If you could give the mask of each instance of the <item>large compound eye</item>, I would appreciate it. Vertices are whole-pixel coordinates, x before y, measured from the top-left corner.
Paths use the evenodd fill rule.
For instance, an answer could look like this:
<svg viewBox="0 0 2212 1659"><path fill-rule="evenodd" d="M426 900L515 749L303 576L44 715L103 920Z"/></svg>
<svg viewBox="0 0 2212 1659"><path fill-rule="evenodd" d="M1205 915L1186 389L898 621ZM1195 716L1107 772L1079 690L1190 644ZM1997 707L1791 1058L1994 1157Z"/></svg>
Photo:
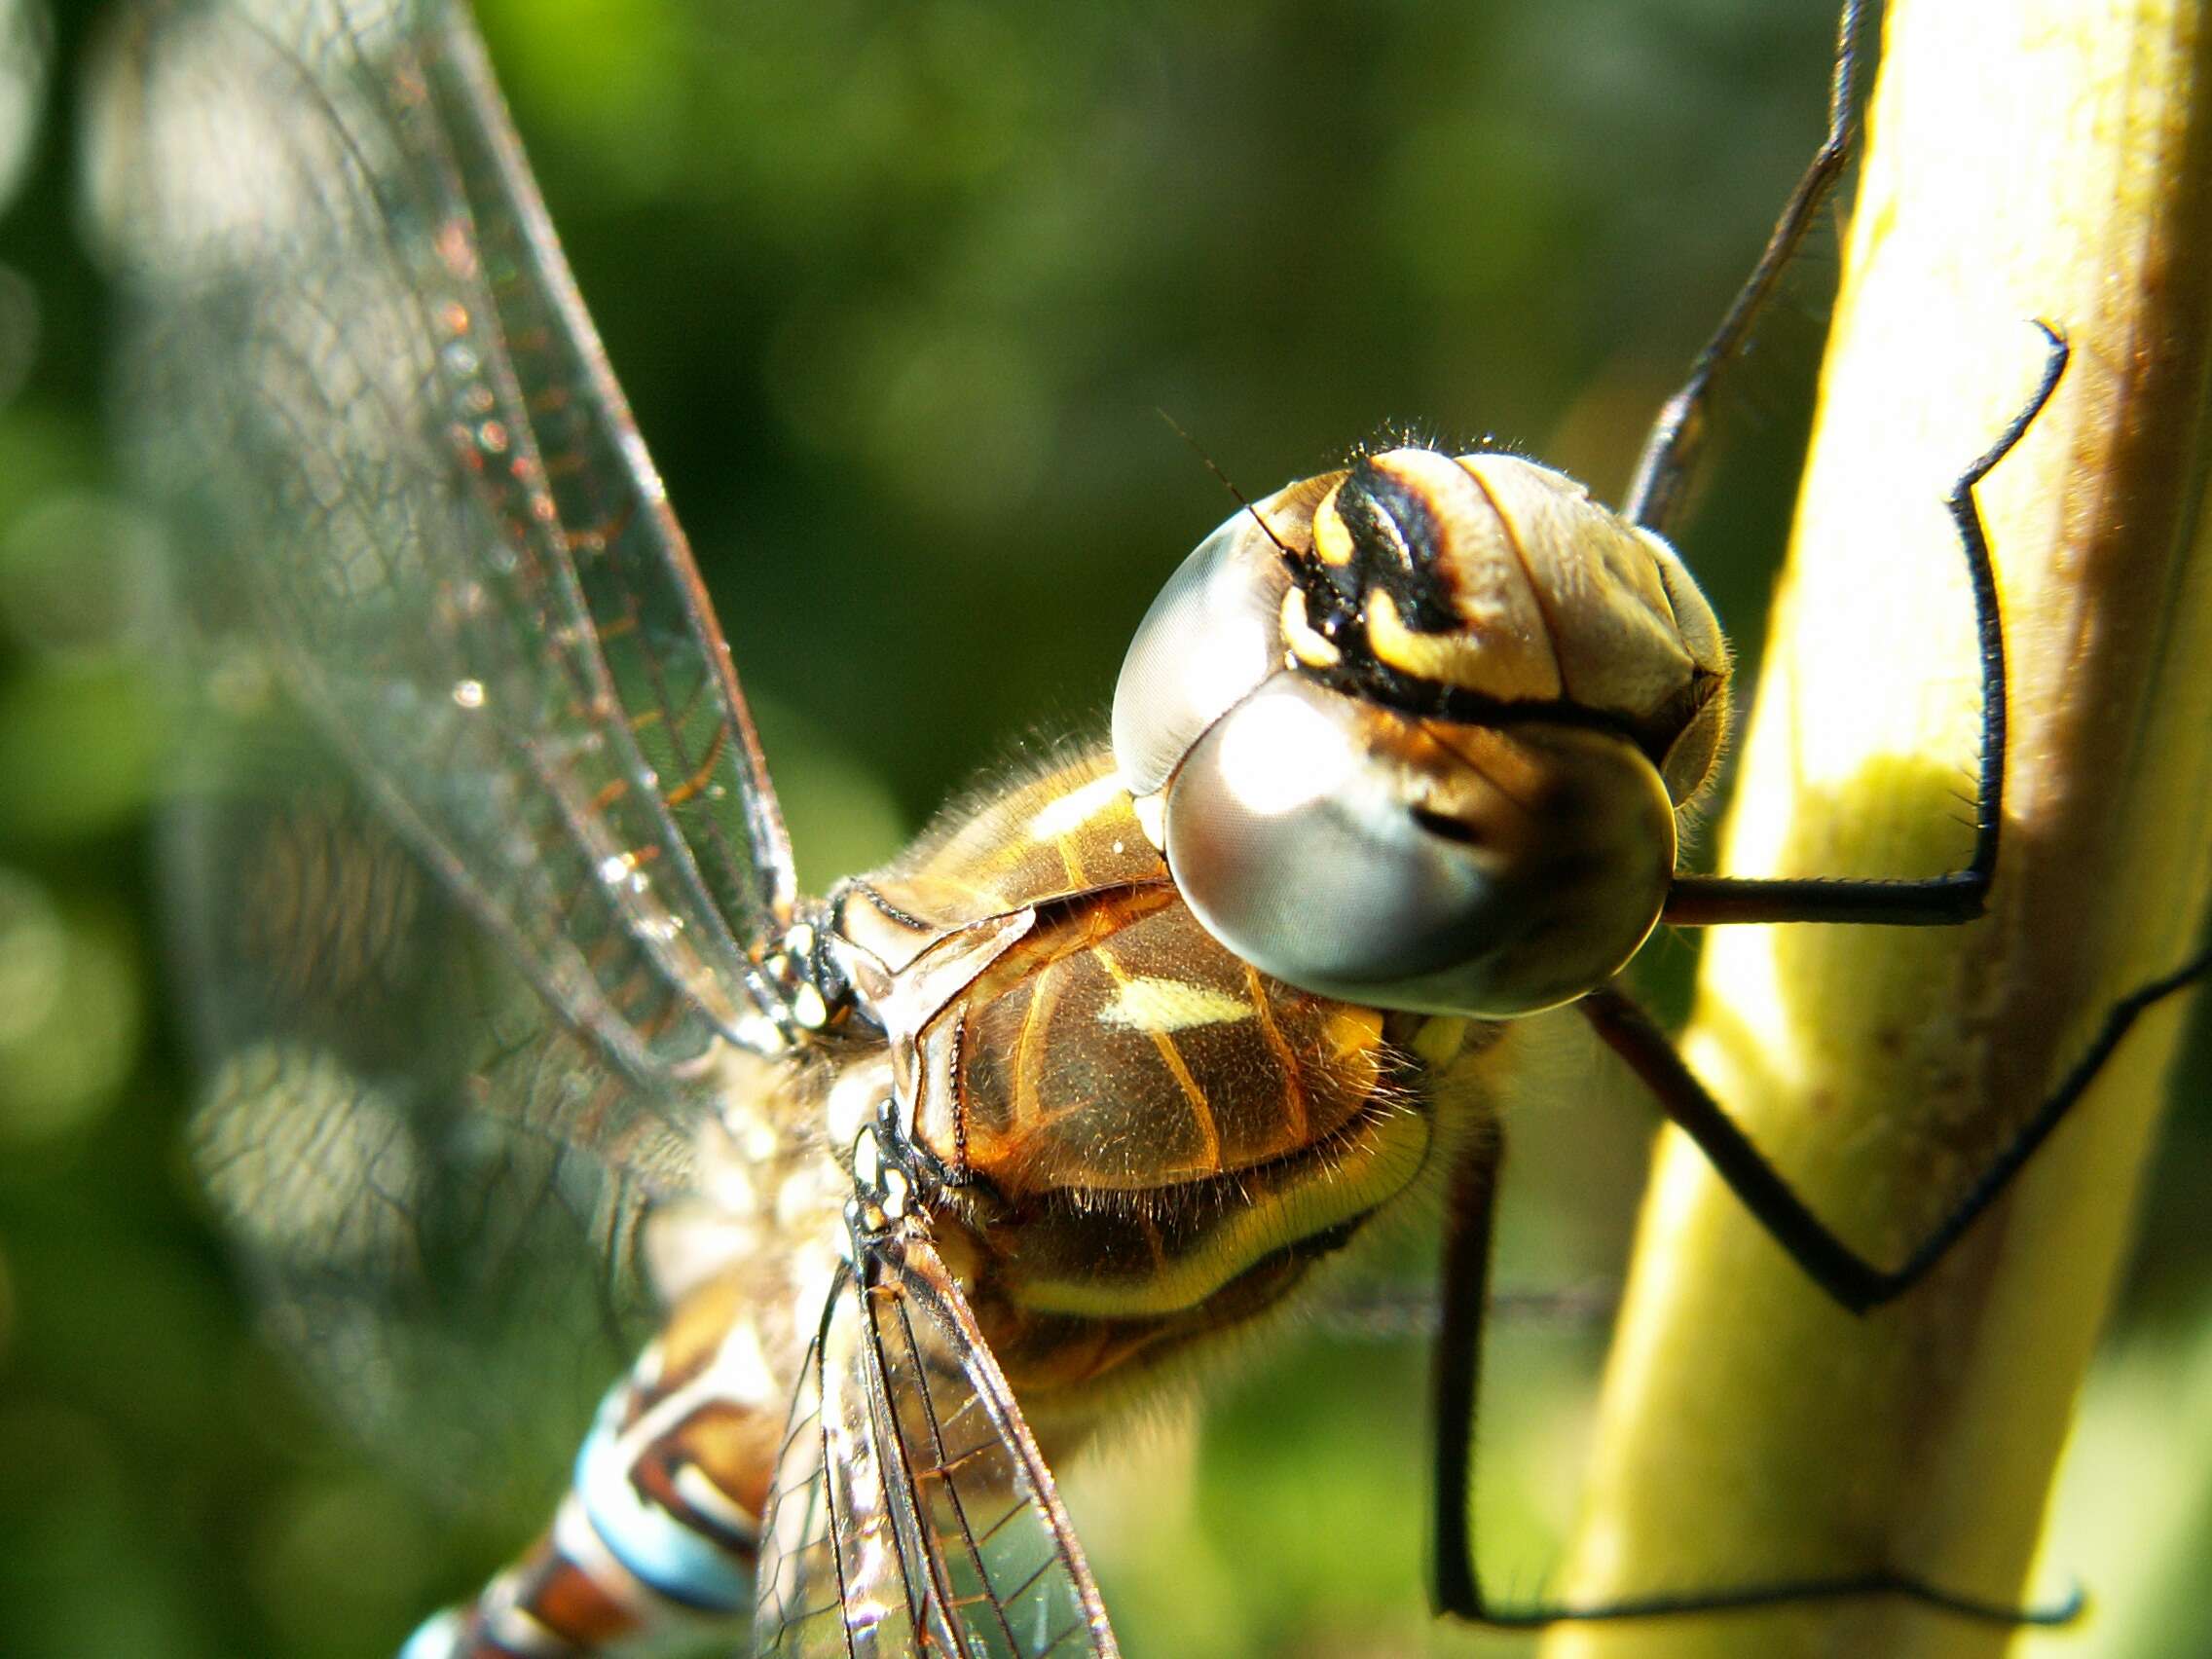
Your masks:
<svg viewBox="0 0 2212 1659"><path fill-rule="evenodd" d="M1513 457L1397 449L1293 486L1225 525L1188 559L1145 618L1117 686L1112 734L1122 779L1193 911L1215 938L1260 970L1315 992L1378 1006L1502 1018L1564 1003L1593 990L1627 961L1653 927L1673 877L1677 809L1694 798L1712 775L1726 725L1727 649L1708 606L1664 541L1600 506L1572 480Z"/></svg>
<svg viewBox="0 0 2212 1659"><path fill-rule="evenodd" d="M1131 793L1142 798L1160 790L1207 727L1283 665L1277 616L1290 580L1279 550L1245 510L1237 512L1189 555L1149 608L1125 658L1115 692L1111 735L1118 768Z"/></svg>
<svg viewBox="0 0 2212 1659"><path fill-rule="evenodd" d="M1589 726L1534 720L1476 726L1416 719L1281 674L1211 725L1167 787L1164 814L1165 853L1182 895L1211 934L1260 970L1309 990L1371 1005L1496 1018L1533 1012L1584 995L1624 965L1654 926L1674 869L1676 831L1671 800L1655 767L1626 739Z"/></svg>

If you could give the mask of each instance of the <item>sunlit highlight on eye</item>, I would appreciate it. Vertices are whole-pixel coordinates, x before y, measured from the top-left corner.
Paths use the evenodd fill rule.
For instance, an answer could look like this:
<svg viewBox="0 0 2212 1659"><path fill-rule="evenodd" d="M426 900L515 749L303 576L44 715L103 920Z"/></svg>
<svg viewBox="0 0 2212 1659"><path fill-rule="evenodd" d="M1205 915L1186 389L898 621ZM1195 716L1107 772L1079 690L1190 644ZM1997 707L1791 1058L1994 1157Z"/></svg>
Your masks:
<svg viewBox="0 0 2212 1659"><path fill-rule="evenodd" d="M1176 666L1187 684L1186 698L1194 708L1219 709L1231 706L1252 687L1254 662L1264 662L1276 650L1269 618L1218 605L1209 610L1208 621L1217 641Z"/></svg>
<svg viewBox="0 0 2212 1659"><path fill-rule="evenodd" d="M1221 732L1220 774L1230 795L1254 817L1275 817L1294 812L1334 792L1358 765L1359 756L1346 731L1323 712L1292 698L1262 698L1241 709Z"/></svg>

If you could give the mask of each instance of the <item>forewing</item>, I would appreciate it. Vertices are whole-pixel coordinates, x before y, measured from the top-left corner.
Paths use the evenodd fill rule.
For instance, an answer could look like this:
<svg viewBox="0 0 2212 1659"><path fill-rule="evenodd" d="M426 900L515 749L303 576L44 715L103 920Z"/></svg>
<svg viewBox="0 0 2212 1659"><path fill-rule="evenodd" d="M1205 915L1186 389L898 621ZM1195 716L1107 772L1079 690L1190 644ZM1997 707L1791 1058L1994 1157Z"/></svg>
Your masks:
<svg viewBox="0 0 2212 1659"><path fill-rule="evenodd" d="M690 1127L705 1103L694 1066L719 1031L772 1049L774 1009L748 953L789 910L788 853L741 698L689 558L571 285L464 13L434 0L180 0L134 13L95 95L92 149L101 230L126 300L120 405L128 447L168 513L183 765L166 853L181 981L210 1082L191 1138L211 1199L262 1278L269 1321L368 1434L457 1493L556 1478L597 1393L628 1359L649 1303L637 1238L652 1203L689 1184Z"/></svg>
<svg viewBox="0 0 2212 1659"><path fill-rule="evenodd" d="M806 1368L771 1503L755 1634L756 1654L914 1654L1011 1659L1069 1659L1119 1654L1102 1604L1048 1468L956 1283L916 1221L864 1246L857 1273L842 1280Z"/></svg>
<svg viewBox="0 0 2212 1659"><path fill-rule="evenodd" d="M774 1008L748 952L789 916L789 854L746 710L695 570L574 292L464 11L440 0L242 0L229 8L181 0L144 15L102 101L97 149L104 235L132 306L124 403L143 464L183 529L175 584L202 682L236 700L266 677L299 704L383 814L568 1021L632 1073L647 1077L698 1054L713 1030L766 1045Z"/></svg>

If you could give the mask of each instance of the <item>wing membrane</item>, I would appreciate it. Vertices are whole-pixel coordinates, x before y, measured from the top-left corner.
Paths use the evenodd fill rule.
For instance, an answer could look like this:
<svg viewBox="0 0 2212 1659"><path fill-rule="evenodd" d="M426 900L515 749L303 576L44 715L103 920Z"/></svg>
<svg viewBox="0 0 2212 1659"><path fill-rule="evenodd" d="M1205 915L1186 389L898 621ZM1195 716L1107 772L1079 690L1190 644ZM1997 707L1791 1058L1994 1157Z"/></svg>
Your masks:
<svg viewBox="0 0 2212 1659"><path fill-rule="evenodd" d="M627 725L680 837L667 844L672 857L684 861L694 902L735 924L735 942L757 939L787 918L793 889L788 843L757 743L717 618L555 238L479 40L461 12L447 7L425 63L428 91L454 146L455 173L477 230L477 253L515 382L503 418L525 417L566 543L578 599L591 617L610 682L632 717Z"/></svg>
<svg viewBox="0 0 2212 1659"><path fill-rule="evenodd" d="M755 1654L808 1659L859 1655L895 1656L924 1652L918 1631L922 1614L908 1579L890 1513L890 1493L864 1378L862 1299L849 1269L841 1272L830 1293L824 1323L805 1356L763 1524L754 1632Z"/></svg>
<svg viewBox="0 0 2212 1659"><path fill-rule="evenodd" d="M693 1101L645 1088L615 1070L509 968L340 770L315 775L313 754L295 752L280 784L190 801L174 812L166 851L177 894L178 963L205 1050L207 1083L190 1127L189 1148L213 1208L245 1253L268 1332L298 1358L356 1431L452 1504L497 1515L541 1505L607 1382L632 1356L655 1321L640 1240L645 1215L691 1185Z"/></svg>
<svg viewBox="0 0 2212 1659"><path fill-rule="evenodd" d="M176 585L211 684L270 677L304 707L387 818L569 1021L634 1075L650 1077L696 1055L715 1030L768 1048L774 1005L748 953L790 911L789 853L747 713L694 568L574 292L463 10L440 0L256 0L227 8L179 2L150 14L105 109L107 238L138 305L129 402L149 470L191 527Z"/></svg>
<svg viewBox="0 0 2212 1659"><path fill-rule="evenodd" d="M166 840L177 961L210 1081L191 1139L209 1197L262 1281L267 1321L364 1433L448 1493L495 1502L556 1478L596 1397L641 1341L651 1299L637 1241L647 1211L690 1183L691 1125L704 1105L687 1069L719 1032L770 1050L775 1011L750 951L790 908L789 854L741 695L686 549L571 284L463 9L442 0L174 0L141 8L99 91L92 128L100 228L129 302L121 402L128 440L177 532L169 577L190 756Z"/></svg>
<svg viewBox="0 0 2212 1659"><path fill-rule="evenodd" d="M1046 1464L960 1291L917 1221L864 1245L858 1269L841 1278L804 1370L765 1528L754 1649L759 1655L929 1655L1007 1659L1109 1659L1119 1653L1097 1591Z"/></svg>

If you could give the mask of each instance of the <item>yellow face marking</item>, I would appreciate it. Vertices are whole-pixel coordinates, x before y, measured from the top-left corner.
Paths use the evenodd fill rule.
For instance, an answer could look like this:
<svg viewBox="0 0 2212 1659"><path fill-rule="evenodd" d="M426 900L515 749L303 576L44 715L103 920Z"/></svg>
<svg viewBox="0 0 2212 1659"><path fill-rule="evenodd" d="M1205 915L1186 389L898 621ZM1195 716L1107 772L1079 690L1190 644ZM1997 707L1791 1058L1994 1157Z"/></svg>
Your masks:
<svg viewBox="0 0 2212 1659"><path fill-rule="evenodd" d="M1495 650L1486 641L1461 633L1434 634L1415 631L1404 624L1388 591L1378 588L1368 595L1366 627L1369 644L1377 659L1413 677L1440 684L1477 688L1485 682L1487 669L1494 676L1494 661L1486 661Z"/></svg>
<svg viewBox="0 0 2212 1659"><path fill-rule="evenodd" d="M1166 977L1134 977L1119 982L1114 997L1101 1008L1097 1016L1101 1023L1149 1034L1169 1034L1209 1025L1232 1023L1252 1017L1253 1010L1249 1003L1227 993Z"/></svg>
<svg viewBox="0 0 2212 1659"><path fill-rule="evenodd" d="M1117 773L1110 771L1092 781L1052 799L1032 815L1027 827L1028 834L1037 841L1051 841L1069 833L1113 804L1124 792Z"/></svg>
<svg viewBox="0 0 2212 1659"><path fill-rule="evenodd" d="M1332 489L1316 509L1312 521L1314 552L1324 563L1341 567L1350 564L1353 556L1353 547L1349 533L1337 509L1340 487Z"/></svg>
<svg viewBox="0 0 2212 1659"><path fill-rule="evenodd" d="M1280 610L1280 631L1293 655L1308 667L1324 669L1336 666L1341 660L1342 653L1334 644L1309 626L1304 594L1294 585L1285 592Z"/></svg>

